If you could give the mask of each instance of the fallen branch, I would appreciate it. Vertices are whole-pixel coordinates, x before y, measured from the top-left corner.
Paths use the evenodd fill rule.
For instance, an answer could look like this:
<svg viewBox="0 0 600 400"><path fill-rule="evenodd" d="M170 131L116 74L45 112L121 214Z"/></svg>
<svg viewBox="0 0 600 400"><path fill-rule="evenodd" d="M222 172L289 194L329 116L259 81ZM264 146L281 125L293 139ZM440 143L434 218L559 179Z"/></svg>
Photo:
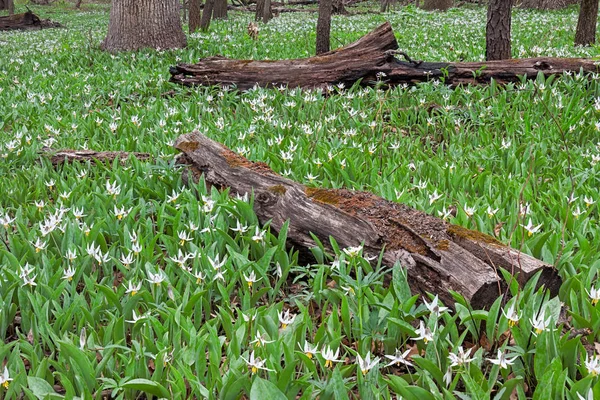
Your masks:
<svg viewBox="0 0 600 400"><path fill-rule="evenodd" d="M196 64L180 64L170 69L171 81L188 86L197 85L206 85L235 86L241 90L247 90L257 85L261 87L289 87L322 88L340 83L350 86L359 81L364 85L373 85L381 81L389 86L404 84L414 84L435 79L443 80L447 84L451 85L488 83L493 79L501 83L518 82L523 76L528 79L536 78L540 74L547 76L580 71L591 73L600 71L596 61L587 59L563 58L544 58L518 59L484 62L468 62L446 63L400 61L394 57L399 48L390 23L385 23L357 41L339 49L313 57L301 59L270 61L239 60L218 56L202 59Z"/></svg>
<svg viewBox="0 0 600 400"><path fill-rule="evenodd" d="M147 153L135 153L120 151L115 151L101 152L89 150L71 150L67 149L63 150L54 150L47 148L42 148L42 154L50 158L51 163L55 166L67 163L92 161L96 161L104 163L112 163L116 159L123 161L127 160L130 157L134 157L142 161L152 160L152 157Z"/></svg>
<svg viewBox="0 0 600 400"><path fill-rule="evenodd" d="M12 15L0 17L0 31L17 30L34 30L48 28L62 27L62 25L56 22L41 19L31 11L27 11L26 13Z"/></svg>
<svg viewBox="0 0 600 400"><path fill-rule="evenodd" d="M174 146L183 153L178 161L190 165L183 177L189 180L190 174L196 180L202 175L208 184L221 189L229 188L232 195L254 193L254 209L261 224L270 221L271 228L278 230L289 219L288 239L297 249L306 250L315 246L311 232L325 244L329 244L329 236L334 237L340 247L364 245L364 254L377 257L383 250L383 264L391 267L399 263L408 268L411 287L416 292L429 292L437 294L447 303L453 303L450 291L460 292L476 308L488 307L504 291L503 279L499 277L499 267L509 270L522 285L535 274L541 272L540 282L556 293L562 282L555 269L539 260L506 246L490 236L451 224L402 204L391 202L369 193L344 190L310 188L277 175L265 163L253 163L197 132L179 136Z"/></svg>

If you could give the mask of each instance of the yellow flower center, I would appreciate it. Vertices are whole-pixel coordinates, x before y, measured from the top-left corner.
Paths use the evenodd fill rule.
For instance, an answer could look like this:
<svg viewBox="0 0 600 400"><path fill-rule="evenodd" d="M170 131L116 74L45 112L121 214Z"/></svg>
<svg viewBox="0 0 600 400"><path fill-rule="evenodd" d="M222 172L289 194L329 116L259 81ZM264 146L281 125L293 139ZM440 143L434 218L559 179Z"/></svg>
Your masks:
<svg viewBox="0 0 600 400"><path fill-rule="evenodd" d="M287 324L283 323L282 324L282 329L286 329L287 328Z"/></svg>
<svg viewBox="0 0 600 400"><path fill-rule="evenodd" d="M250 288L251 288L253 284L253 282L251 281L247 281L249 289Z"/></svg>
<svg viewBox="0 0 600 400"><path fill-rule="evenodd" d="M251 371L252 374L256 374L258 372L258 368L256 366L252 366Z"/></svg>
<svg viewBox="0 0 600 400"><path fill-rule="evenodd" d="M36 253L39 253L41 250L41 248L36 248Z"/></svg>
<svg viewBox="0 0 600 400"><path fill-rule="evenodd" d="M597 298L594 299L593 298L591 302L594 307L599 301L599 299Z"/></svg>
<svg viewBox="0 0 600 400"><path fill-rule="evenodd" d="M308 352L306 353L305 353L308 358L311 359L313 358L313 353L309 352Z"/></svg>
<svg viewBox="0 0 600 400"><path fill-rule="evenodd" d="M535 334L541 334L543 331L544 330L540 328L536 328L535 332L537 333Z"/></svg>
<svg viewBox="0 0 600 400"><path fill-rule="evenodd" d="M510 327L514 327L516 324L517 326L518 320L509 319L509 321L508 322Z"/></svg>
<svg viewBox="0 0 600 400"><path fill-rule="evenodd" d="M118 214L117 217L118 220L122 220L123 216L120 214Z"/></svg>
<svg viewBox="0 0 600 400"><path fill-rule="evenodd" d="M333 362L330 360L326 360L325 367L333 368Z"/></svg>
<svg viewBox="0 0 600 400"><path fill-rule="evenodd" d="M201 278L197 278L196 283L196 284L200 284L201 282Z"/></svg>
<svg viewBox="0 0 600 400"><path fill-rule="evenodd" d="M2 383L2 386L6 389L8 389L9 383L9 381L6 381Z"/></svg>
<svg viewBox="0 0 600 400"><path fill-rule="evenodd" d="M180 240L180 246L183 246L185 244L185 240L181 239L183 240Z"/></svg>
<svg viewBox="0 0 600 400"><path fill-rule="evenodd" d="M136 292L138 291L134 290L132 292L131 290L131 295L134 296L138 293Z"/></svg>

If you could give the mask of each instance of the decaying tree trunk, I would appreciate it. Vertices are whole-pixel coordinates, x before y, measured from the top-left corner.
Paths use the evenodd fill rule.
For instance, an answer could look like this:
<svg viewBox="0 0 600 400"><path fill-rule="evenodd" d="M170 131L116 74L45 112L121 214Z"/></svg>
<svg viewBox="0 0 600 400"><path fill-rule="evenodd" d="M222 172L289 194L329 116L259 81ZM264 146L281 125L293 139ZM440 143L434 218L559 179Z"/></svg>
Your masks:
<svg viewBox="0 0 600 400"><path fill-rule="evenodd" d="M141 161L145 161L153 159L149 153L133 153L120 151L112 152L104 152L88 150L71 150L67 149L61 150L55 150L48 148L43 148L41 154L50 159L50 162L55 166L76 162L91 162L112 163L116 158L124 162L130 157L134 157Z"/></svg>
<svg viewBox="0 0 600 400"><path fill-rule="evenodd" d="M453 303L450 290L459 292L476 308L487 308L502 293L504 284L498 269L503 268L513 273L520 283L524 283L535 274L541 271L540 282L556 294L561 282L556 270L549 265L511 248L484 234L453 225L402 204L391 202L369 193L345 190L309 188L275 174L265 163L253 163L197 132L178 137L175 147L183 153L179 161L190 166L185 173L184 179L204 177L206 183L221 189L229 188L231 195L254 194L254 209L261 224L270 221L271 229L278 230L289 220L288 241L301 251L316 246L310 234L314 234L324 244L329 243L329 237L333 237L341 248L363 245L363 254L376 257L383 251L383 264L390 267L400 264L408 268L408 277L413 291L436 293L447 304Z"/></svg>
<svg viewBox="0 0 600 400"><path fill-rule="evenodd" d="M246 90L256 85L263 87L275 87L284 86L291 87L322 88L342 82L348 87L360 80L362 85L371 85L381 81L388 85L413 84L434 79L443 79L445 83L451 85L489 83L492 78L501 83L518 82L522 76L531 79L541 73L546 76L559 75L565 72L596 72L600 71L596 61L587 59L551 58L517 59L506 61L443 63L433 63L417 61L400 61L393 56L398 46L390 24L385 23L359 40L340 49L314 57L302 59L273 61L236 60L223 57L210 57L202 60L197 64L180 64L171 68L171 82L187 85L210 85L235 86L241 90Z"/></svg>
<svg viewBox="0 0 600 400"><path fill-rule="evenodd" d="M321 0L319 3L318 17L317 21L316 34L316 54L319 55L330 51L330 42L331 20L331 16L333 4L333 0Z"/></svg>
<svg viewBox="0 0 600 400"><path fill-rule="evenodd" d="M47 20L43 20L41 19L30 11L25 12L27 13L10 15L8 16L0 17L0 31L15 30L32 30L61 27L61 24Z"/></svg>
<svg viewBox="0 0 600 400"><path fill-rule="evenodd" d="M599 4L598 0L581 0L580 10L577 25L575 39L575 45L589 46L595 43Z"/></svg>
<svg viewBox="0 0 600 400"><path fill-rule="evenodd" d="M486 31L486 61L511 59L511 12L513 0L490 0L488 5Z"/></svg>

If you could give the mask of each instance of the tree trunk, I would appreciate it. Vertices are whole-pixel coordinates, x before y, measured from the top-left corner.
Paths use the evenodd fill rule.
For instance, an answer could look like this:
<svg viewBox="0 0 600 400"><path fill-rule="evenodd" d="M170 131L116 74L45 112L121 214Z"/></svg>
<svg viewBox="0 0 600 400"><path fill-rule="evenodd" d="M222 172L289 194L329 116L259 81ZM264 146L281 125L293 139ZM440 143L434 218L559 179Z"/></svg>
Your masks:
<svg viewBox="0 0 600 400"><path fill-rule="evenodd" d="M189 12L188 10L189 18L189 33L192 33L199 29L201 20L201 15L200 0L189 0Z"/></svg>
<svg viewBox="0 0 600 400"><path fill-rule="evenodd" d="M8 14L10 15L14 15L14 0L7 0L8 4Z"/></svg>
<svg viewBox="0 0 600 400"><path fill-rule="evenodd" d="M511 16L512 0L489 0L487 15L486 36L486 60L502 60L511 58Z"/></svg>
<svg viewBox="0 0 600 400"><path fill-rule="evenodd" d="M333 0L332 3L332 13L338 15L343 15L348 14L347 9L346 11L345 6L343 0Z"/></svg>
<svg viewBox="0 0 600 400"><path fill-rule="evenodd" d="M319 11L316 30L316 53L317 55L325 53L330 51L330 34L331 16L333 0L320 0L319 5Z"/></svg>
<svg viewBox="0 0 600 400"><path fill-rule="evenodd" d="M75 6L76 9L80 9L82 4L82 1L84 0L77 0Z"/></svg>
<svg viewBox="0 0 600 400"><path fill-rule="evenodd" d="M264 7L265 3L265 0L257 0L256 2L255 21L257 21L257 22L262 20Z"/></svg>
<svg viewBox="0 0 600 400"><path fill-rule="evenodd" d="M360 245L363 249L363 255L374 259L373 264L378 262L378 256L382 253L382 264L391 268L401 265L408 269L408 277L412 290L419 293L430 292L436 294L448 305L454 302L450 291L456 291L465 297L475 309L488 307L506 290L504 280L498 272L500 267L512 272L519 283L524 284L536 273L541 272L539 283L544 285L555 295L562 282L556 270L549 265L511 248L484 234L453 225L402 204L388 201L369 193L337 189L309 188L275 174L265 163L253 163L197 132L179 136L174 146L184 154L178 161L189 166L184 173L184 181L197 180L202 175L206 183L219 189L229 189L230 195L254 195L253 206L260 224L270 223L270 229L277 231L289 220L287 242L306 255L310 254L309 249L316 245L311 234L318 238L331 254L330 237L334 238L341 249Z"/></svg>
<svg viewBox="0 0 600 400"><path fill-rule="evenodd" d="M212 17L212 15L214 7L215 0L206 0L204 7L202 11L202 15L200 23L200 29L203 31L207 31L209 28Z"/></svg>
<svg viewBox="0 0 600 400"><path fill-rule="evenodd" d="M227 11L228 7L227 0L215 0L215 2L213 12L213 18L216 19L227 19L228 15Z"/></svg>
<svg viewBox="0 0 600 400"><path fill-rule="evenodd" d="M524 76L529 79L534 79L540 73L546 76L560 75L566 72L598 72L599 68L593 59L573 59L551 58L519 59L508 61L441 63L434 63L418 61L400 61L392 56L398 46L390 24L386 23L357 41L333 52L305 59L271 61L237 60L218 56L206 58L195 64L180 64L171 68L171 81L185 85L214 85L235 86L240 90L245 90L257 85L261 87L290 87L325 88L332 84L343 83L348 87L360 80L362 85L368 86L383 82L389 86L415 83L438 79L450 85L489 83L492 78L500 83L517 82Z"/></svg>
<svg viewBox="0 0 600 400"><path fill-rule="evenodd" d="M422 7L425 10L431 11L432 10L446 11L447 10L453 5L453 0L424 0L424 3Z"/></svg>
<svg viewBox="0 0 600 400"><path fill-rule="evenodd" d="M522 8L530 8L543 10L558 9L566 7L575 4L579 3L579 0L520 0L516 0L515 4Z"/></svg>
<svg viewBox="0 0 600 400"><path fill-rule="evenodd" d="M575 45L589 46L595 43L597 21L598 15L598 6L599 8L598 0L581 0L579 16L576 30L575 41Z"/></svg>
<svg viewBox="0 0 600 400"><path fill-rule="evenodd" d="M143 48L166 49L186 47L186 36L182 29L179 10L179 0L113 0L110 15L108 33L101 47L108 52L127 51L136 51Z"/></svg>
<svg viewBox="0 0 600 400"><path fill-rule="evenodd" d="M264 4L262 20L265 24L269 22L273 17L271 0L264 0Z"/></svg>
<svg viewBox="0 0 600 400"><path fill-rule="evenodd" d="M189 9L189 5L188 1L184 0L182 0L181 4L182 18L182 23L185 23L188 19L189 12L188 7Z"/></svg>

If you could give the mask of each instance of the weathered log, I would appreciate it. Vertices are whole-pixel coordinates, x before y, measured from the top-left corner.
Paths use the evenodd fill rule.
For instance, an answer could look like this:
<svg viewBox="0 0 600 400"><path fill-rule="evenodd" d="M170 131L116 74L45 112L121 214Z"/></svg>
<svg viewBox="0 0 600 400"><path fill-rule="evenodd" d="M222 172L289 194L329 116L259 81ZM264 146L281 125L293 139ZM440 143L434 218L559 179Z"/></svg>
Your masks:
<svg viewBox="0 0 600 400"><path fill-rule="evenodd" d="M446 63L441 62L401 61L393 56L399 53L408 58L405 54L397 51L398 45L390 23L385 23L357 41L339 49L313 57L301 59L270 61L239 60L218 56L202 59L196 64L180 64L170 69L171 81L188 86L197 85L210 85L235 86L241 90L246 90L256 85L263 87L287 87L322 88L340 83L350 86L359 81L364 85L371 85L383 81L386 85L413 84L434 79L439 79L450 85L489 83L493 79L500 83L517 82L524 76L529 79L536 78L540 74L547 76L580 71L590 73L599 71L598 62L590 59L562 58L542 58L518 59L484 62L468 62Z"/></svg>
<svg viewBox="0 0 600 400"><path fill-rule="evenodd" d="M150 154L144 153L117 151L102 151L104 152L89 150L73 150L67 149L59 150L55 150L48 148L43 148L41 152L44 156L48 157L53 165L56 166L68 163L92 161L90 162L112 163L116 159L123 161L127 160L130 157L134 157L142 161L151 160L152 158Z"/></svg>
<svg viewBox="0 0 600 400"><path fill-rule="evenodd" d="M56 22L53 22L49 20L43 20L29 10L25 13L0 17L0 31L17 30L32 30L61 27L62 25Z"/></svg>
<svg viewBox="0 0 600 400"><path fill-rule="evenodd" d="M413 290L420 293L429 292L437 294L448 304L453 303L450 291L460 292L476 308L486 308L505 290L498 269L503 268L511 272L522 285L535 274L541 272L540 282L556 294L561 282L555 269L539 260L506 246L490 236L454 225L402 204L391 202L370 193L344 190L310 188L275 174L266 164L251 162L197 132L179 136L174 147L182 152L179 162L188 164L184 177L188 181L192 176L196 181L203 174L206 183L221 189L229 188L232 195L254 194L254 209L261 224L270 221L271 229L278 230L289 219L288 239L290 244L305 250L315 246L311 232L327 246L330 237L334 237L340 247L363 245L364 255L377 256L383 252L383 264L390 267L399 263L408 268L409 281Z"/></svg>

